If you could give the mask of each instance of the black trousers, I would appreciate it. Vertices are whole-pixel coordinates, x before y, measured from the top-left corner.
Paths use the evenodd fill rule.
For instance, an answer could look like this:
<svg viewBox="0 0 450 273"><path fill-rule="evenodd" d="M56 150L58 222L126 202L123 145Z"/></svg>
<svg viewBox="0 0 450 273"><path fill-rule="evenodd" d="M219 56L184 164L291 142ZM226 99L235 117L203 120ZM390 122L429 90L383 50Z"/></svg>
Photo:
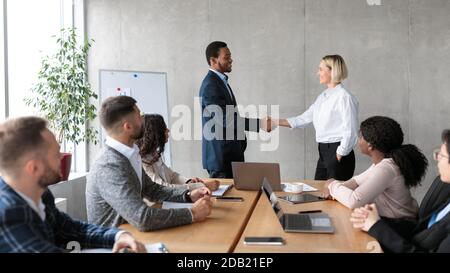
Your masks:
<svg viewBox="0 0 450 273"><path fill-rule="evenodd" d="M231 170L227 171L221 171L207 170L210 177L211 178L233 178L232 172Z"/></svg>
<svg viewBox="0 0 450 273"><path fill-rule="evenodd" d="M355 168L355 157L353 149L347 156L342 157L340 163L336 157L336 152L337 148L340 144L340 142L335 143L319 143L318 147L319 153L319 158L317 164L315 176L314 180L326 180L332 178L343 181L350 179L353 176Z"/></svg>

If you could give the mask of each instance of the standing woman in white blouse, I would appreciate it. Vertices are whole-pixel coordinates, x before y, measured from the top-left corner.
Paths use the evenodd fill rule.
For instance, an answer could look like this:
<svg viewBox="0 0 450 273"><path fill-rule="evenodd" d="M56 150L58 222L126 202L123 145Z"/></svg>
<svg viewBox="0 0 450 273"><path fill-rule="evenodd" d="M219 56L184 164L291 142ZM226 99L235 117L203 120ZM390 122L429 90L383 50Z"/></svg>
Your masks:
<svg viewBox="0 0 450 273"><path fill-rule="evenodd" d="M328 55L323 57L320 63L318 73L320 83L326 85L327 89L321 93L307 111L298 116L286 119L272 120L272 126L282 126L292 128L302 128L312 123L316 132L316 141L318 142L319 158L316 169L314 180L326 180L332 178L339 180L348 180L353 176L355 167L355 158L353 149L357 142L358 126L358 101L351 93L347 91L341 83L347 76L348 72L344 59L338 55Z"/></svg>

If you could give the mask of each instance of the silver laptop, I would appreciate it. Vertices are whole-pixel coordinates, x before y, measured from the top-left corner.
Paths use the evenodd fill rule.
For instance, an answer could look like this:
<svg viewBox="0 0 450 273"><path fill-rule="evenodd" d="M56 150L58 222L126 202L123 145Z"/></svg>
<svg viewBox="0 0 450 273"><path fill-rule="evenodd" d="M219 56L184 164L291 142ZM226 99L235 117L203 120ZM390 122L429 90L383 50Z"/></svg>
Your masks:
<svg viewBox="0 0 450 273"><path fill-rule="evenodd" d="M234 181L234 185L236 189L243 190L253 190L260 191L262 183L264 178L267 177L272 187L276 191L281 191L280 170L278 163L268 163L246 162L232 162L232 169Z"/></svg>
<svg viewBox="0 0 450 273"><path fill-rule="evenodd" d="M277 216L281 225L286 232L293 232L316 233L334 233L334 228L332 224L329 216L325 213L295 214L284 213L272 188L268 179L264 178L263 181L262 190L269 200L275 213Z"/></svg>

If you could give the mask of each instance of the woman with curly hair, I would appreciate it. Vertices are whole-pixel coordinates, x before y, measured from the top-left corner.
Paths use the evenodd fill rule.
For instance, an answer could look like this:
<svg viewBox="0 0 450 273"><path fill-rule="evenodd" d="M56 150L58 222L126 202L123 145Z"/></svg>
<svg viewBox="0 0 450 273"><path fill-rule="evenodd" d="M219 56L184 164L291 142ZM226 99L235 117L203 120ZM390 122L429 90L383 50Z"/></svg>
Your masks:
<svg viewBox="0 0 450 273"><path fill-rule="evenodd" d="M389 218L416 218L418 211L417 201L411 195L410 188L419 185L426 172L428 162L426 158L416 146L409 144L403 144L404 136L400 125L393 119L381 116L375 116L365 120L361 124L358 145L361 152L371 157L372 165L364 172L344 182L329 179L327 187L329 195L344 205L352 209L371 203L376 203L381 216Z"/></svg>
<svg viewBox="0 0 450 273"><path fill-rule="evenodd" d="M217 190L220 181L214 180L204 181L199 178L195 178L187 179L183 177L178 173L172 170L164 163L162 155L164 154L165 145L168 141L170 131L167 127L165 122L162 116L158 114L145 114L144 116L143 129L144 133L142 138L138 139L136 143L140 150L140 154L142 158L143 167L148 176L155 182L165 186L176 187L183 187L190 190L201 187L206 186L212 191Z"/></svg>
<svg viewBox="0 0 450 273"><path fill-rule="evenodd" d="M442 134L442 144L440 148L433 153L434 159L437 163L438 170L441 181L433 182L425 196L421 204L420 211L425 213L419 213L419 218L415 221L410 221L406 219L389 219L380 217L380 206L373 204L368 204L363 207L355 209L352 214L350 220L355 228L364 230L378 240L384 252L395 252L399 253L412 252L437 252L450 253L450 196L448 188L450 185L450 130L444 130Z"/></svg>

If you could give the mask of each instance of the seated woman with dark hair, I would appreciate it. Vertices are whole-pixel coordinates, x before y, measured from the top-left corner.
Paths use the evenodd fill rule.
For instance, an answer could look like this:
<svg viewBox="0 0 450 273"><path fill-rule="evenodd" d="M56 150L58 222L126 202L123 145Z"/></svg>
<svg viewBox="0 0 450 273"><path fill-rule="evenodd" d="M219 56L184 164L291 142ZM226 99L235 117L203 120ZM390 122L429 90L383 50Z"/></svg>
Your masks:
<svg viewBox="0 0 450 273"><path fill-rule="evenodd" d="M416 219L418 211L418 205L415 199L411 196L410 188L419 185L425 173L429 162L416 146L409 144L407 145L403 144L403 133L399 124L391 118L379 116L375 116L365 120L361 124L358 144L361 152L366 155L370 156L373 164L364 172L344 182L334 180L328 181L328 188L329 193L325 193L351 209L363 206L370 203L375 203L379 209L380 215L389 218L409 218Z"/></svg>
<svg viewBox="0 0 450 273"><path fill-rule="evenodd" d="M446 188L438 182L434 182L428 191L421 206L418 221L412 222L405 219L396 219L396 220L381 218L378 212L378 205L371 204L354 210L350 219L354 227L366 231L372 236L377 239L385 252L441 252L450 253L450 192L448 186L450 182L450 130L445 130L442 135L443 144L440 149L434 152L434 157L437 162L440 178L447 186Z"/></svg>
<svg viewBox="0 0 450 273"><path fill-rule="evenodd" d="M199 178L195 178L187 179L183 177L178 173L170 169L164 162L162 156L164 152L165 145L168 141L169 133L170 132L162 116L157 114L144 114L143 131L144 129L143 137L136 141L136 143L140 150L140 154L142 158L143 167L148 176L155 182L164 186L177 187L183 187L190 190L201 187L206 186L212 191L217 190L220 183L216 180L212 180L204 181Z"/></svg>

